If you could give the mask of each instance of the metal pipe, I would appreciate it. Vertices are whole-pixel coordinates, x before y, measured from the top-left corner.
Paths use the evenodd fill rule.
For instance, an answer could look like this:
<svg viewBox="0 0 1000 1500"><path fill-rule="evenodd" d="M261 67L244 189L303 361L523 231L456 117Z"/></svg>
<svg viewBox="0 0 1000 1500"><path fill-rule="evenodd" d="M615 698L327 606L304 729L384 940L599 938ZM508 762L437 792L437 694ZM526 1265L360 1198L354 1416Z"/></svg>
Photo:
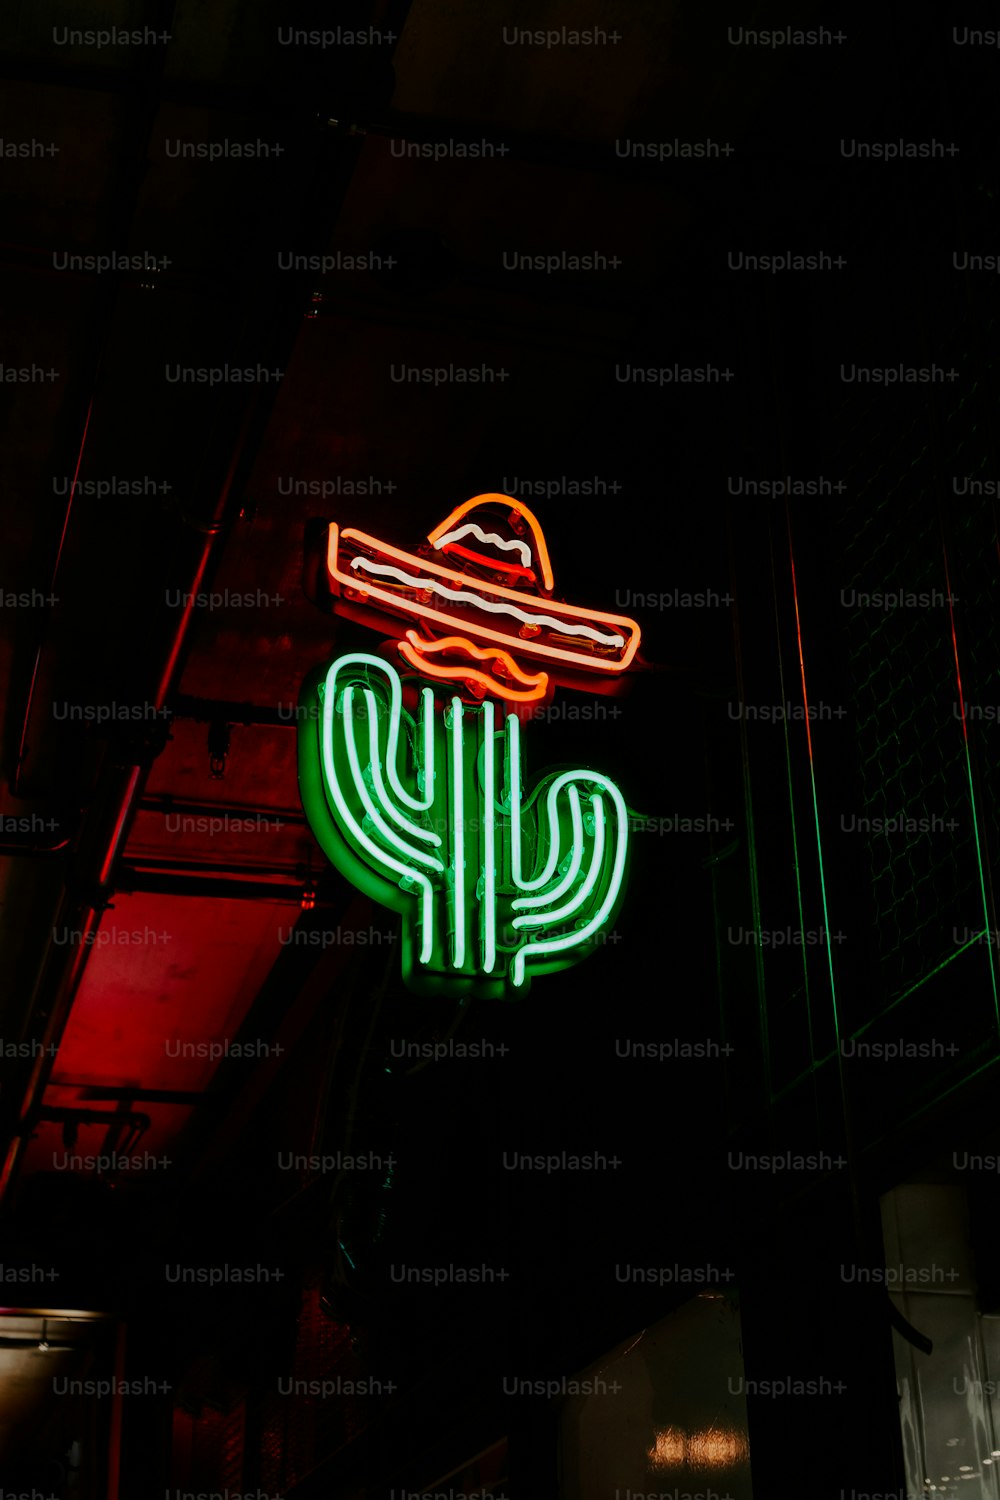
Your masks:
<svg viewBox="0 0 1000 1500"><path fill-rule="evenodd" d="M294 710L290 716L277 707L271 708L251 703L207 698L190 695L178 695L171 700L170 709L172 718L203 723L209 723L222 720L231 725L246 727L262 726L292 729L297 728Z"/></svg>
<svg viewBox="0 0 1000 1500"><path fill-rule="evenodd" d="M301 863L249 863L245 861L225 861L160 858L162 857L137 857L131 865L122 868L116 878L116 889L125 890L124 882L137 875L156 874L175 874L197 876L228 875L245 876L249 879L269 877L285 878L296 883L300 891L304 884L314 884Z"/></svg>
<svg viewBox="0 0 1000 1500"><path fill-rule="evenodd" d="M303 883L247 880L214 876L203 877L154 871L126 871L121 874L117 887L125 894L141 893L219 899L255 900L290 904L302 909ZM312 909L323 910L340 905L331 898L316 895Z"/></svg>
<svg viewBox="0 0 1000 1500"><path fill-rule="evenodd" d="M26 839L22 841L8 839L0 841L0 857L12 857L25 856L44 857L59 853L68 848L73 835L73 831L57 834L54 842L37 842Z"/></svg>
<svg viewBox="0 0 1000 1500"><path fill-rule="evenodd" d="M173 1104L199 1108L205 1104L213 1102L212 1096L203 1091L148 1089L124 1085L94 1085L83 1087L80 1092L80 1097L90 1100L118 1100L130 1103L145 1102L160 1104ZM112 1119L117 1120L120 1116L114 1115Z"/></svg>
<svg viewBox="0 0 1000 1500"><path fill-rule="evenodd" d="M98 344L95 366L91 384L91 393L83 420L83 427L77 450L72 484L69 491L45 593L49 600L53 599L73 508L73 503L93 407L94 394L104 346L110 326L111 312L107 311L103 319L103 328L97 336ZM10 784L14 796L22 795L22 770L28 751L28 737L30 720L46 636L53 605L50 601L43 614L37 633L25 704L22 717L14 766Z"/></svg>
<svg viewBox="0 0 1000 1500"><path fill-rule="evenodd" d="M115 1333L114 1382L108 1434L108 1463L107 1500L119 1500L120 1490L123 1417L123 1393L125 1389L126 1355L126 1323L118 1322Z"/></svg>
<svg viewBox="0 0 1000 1500"><path fill-rule="evenodd" d="M283 824L305 826L306 820L300 809L224 802L207 802L175 799L169 792L155 795L143 796L139 801L139 811L182 816L188 815L210 817L231 816L237 819L256 818L273 819Z"/></svg>

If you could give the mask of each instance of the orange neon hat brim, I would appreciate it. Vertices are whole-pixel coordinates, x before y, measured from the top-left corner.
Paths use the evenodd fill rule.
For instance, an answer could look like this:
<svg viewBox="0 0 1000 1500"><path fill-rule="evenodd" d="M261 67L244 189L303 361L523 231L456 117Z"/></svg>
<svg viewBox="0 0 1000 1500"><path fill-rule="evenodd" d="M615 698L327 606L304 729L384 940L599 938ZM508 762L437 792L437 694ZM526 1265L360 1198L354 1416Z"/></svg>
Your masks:
<svg viewBox="0 0 1000 1500"><path fill-rule="evenodd" d="M388 544L355 528L341 528L335 523L329 523L327 563L330 586L335 594L348 588L372 606L380 605L388 612L421 621L432 629L454 635L458 625L463 636L556 666L563 665L579 671L619 673L628 669L640 645L640 626L630 618L566 604L479 580ZM624 640L614 656L602 656L543 639L521 636L515 631L498 630L484 619L477 619L473 609L462 609L460 613L439 609L410 594L380 586L378 582L341 567L341 546L352 542L418 576L424 576L479 595L492 604L508 601L530 615L533 611L570 625L590 625L593 629L620 634ZM557 636L559 630L541 624L538 630Z"/></svg>

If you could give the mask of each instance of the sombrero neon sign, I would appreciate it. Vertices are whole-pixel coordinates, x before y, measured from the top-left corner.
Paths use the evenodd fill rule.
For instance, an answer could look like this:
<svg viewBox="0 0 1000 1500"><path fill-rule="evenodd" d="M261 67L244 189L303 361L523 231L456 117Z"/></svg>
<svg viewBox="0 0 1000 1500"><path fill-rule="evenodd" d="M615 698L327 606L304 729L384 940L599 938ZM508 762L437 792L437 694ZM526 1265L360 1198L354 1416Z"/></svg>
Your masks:
<svg viewBox="0 0 1000 1500"><path fill-rule="evenodd" d="M379 655L359 651L341 656L303 685L298 769L303 805L314 834L333 864L360 889L403 916L403 970L406 983L417 992L497 997L524 994L533 976L567 967L590 953L620 905L627 868L629 815L622 794L608 775L586 768L551 770L526 789L523 783L521 728L558 685L607 692L634 661L641 633L634 620L556 601L550 559L540 525L526 506L508 496L487 493L458 506L413 554L358 530L329 524L326 552L326 583L334 610L390 636Z"/></svg>

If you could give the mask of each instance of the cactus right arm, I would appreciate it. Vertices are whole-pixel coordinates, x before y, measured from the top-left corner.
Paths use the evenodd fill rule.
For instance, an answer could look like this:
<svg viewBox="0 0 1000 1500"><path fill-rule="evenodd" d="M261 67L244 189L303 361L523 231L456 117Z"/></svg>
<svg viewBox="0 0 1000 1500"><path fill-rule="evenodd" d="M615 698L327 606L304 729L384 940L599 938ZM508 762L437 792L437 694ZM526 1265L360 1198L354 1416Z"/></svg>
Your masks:
<svg viewBox="0 0 1000 1500"><path fill-rule="evenodd" d="M516 989L525 985L529 963L536 972L573 963L588 950L590 942L609 919L621 895L627 862L628 812L620 790L608 776L580 768L547 777L536 790L533 806L521 807L519 729L515 716L507 720L507 794L510 805L511 872L514 883L524 894L512 899L512 927L525 938L510 960L511 980ZM530 875L525 871L522 844L525 820L531 815L535 823L535 863L542 867ZM574 926L567 932L558 926L572 920ZM580 791L585 793L588 805L585 812Z"/></svg>

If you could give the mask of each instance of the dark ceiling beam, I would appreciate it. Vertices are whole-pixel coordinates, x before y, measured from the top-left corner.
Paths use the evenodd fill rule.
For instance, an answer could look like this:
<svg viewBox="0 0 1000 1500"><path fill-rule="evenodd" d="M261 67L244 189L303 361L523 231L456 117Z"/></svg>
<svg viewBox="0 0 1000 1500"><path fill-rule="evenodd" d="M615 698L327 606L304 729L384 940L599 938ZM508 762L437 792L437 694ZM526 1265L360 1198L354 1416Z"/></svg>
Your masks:
<svg viewBox="0 0 1000 1500"><path fill-rule="evenodd" d="M694 171L705 172L705 160L671 159L668 165L658 160L617 156L613 148L506 128L494 122L484 123L440 117L387 112L380 118L356 119L345 109L340 116L325 111L314 116L342 134L360 137L371 136L423 144L489 142L506 150L498 160L548 165L561 171L576 170L663 181L668 170L672 179L683 181ZM269 94L267 85L223 87L198 80L165 78L158 92L158 101L276 121L302 118L290 108L289 95L277 88ZM146 85L138 72L53 63L0 55L0 82L20 82L127 97L145 94ZM348 91L332 73L325 89L333 106Z"/></svg>
<svg viewBox="0 0 1000 1500"><path fill-rule="evenodd" d="M134 68L120 69L68 64L8 54L0 56L0 81L29 83L49 87L127 97L143 94L146 88L143 74ZM265 116L287 113L287 103L280 99L271 99L257 86L226 86L194 80L164 78L157 95L161 102ZM165 59L167 48L152 47L147 50L159 59Z"/></svg>
<svg viewBox="0 0 1000 1500"><path fill-rule="evenodd" d="M303 306L308 305L311 318L336 318L401 329L447 332L518 350L532 350L565 357L613 360L648 302L649 286L637 281L615 301L559 286L544 286L542 277L526 279L518 288L518 302L532 302L547 310L561 309L564 320L573 317L572 327L554 320L548 328L538 320L513 315L509 306L511 287L498 278L463 274L460 268L454 280L479 293L479 311L449 306L446 291L429 305L397 295L390 298L359 284L356 291L330 286L321 275L297 278ZM199 271L190 273L138 272L122 274L123 285L154 281L157 287L179 288L191 297L216 298L228 283L224 272ZM38 251L33 265L0 246L0 265L16 264L28 275L68 277L44 264ZM594 326L596 318L604 318L609 326L604 333ZM85 278L98 273L78 273Z"/></svg>
<svg viewBox="0 0 1000 1500"><path fill-rule="evenodd" d="M604 314L610 321L616 318L621 326L602 335L592 327L540 326L538 322L507 315L507 309L500 309L494 317L473 314L466 308L452 310L438 302L431 306L381 302L359 295L322 293L322 300L315 305L317 317L338 317L367 324L450 333L515 350L530 349L574 359L595 358L610 361L621 357L622 339L629 334L646 301L637 290L634 307L599 304L576 297L558 299L567 310L586 311L592 322L594 314ZM551 305L556 300L539 291L536 298L540 305ZM525 287L523 298L533 295Z"/></svg>
<svg viewBox="0 0 1000 1500"><path fill-rule="evenodd" d="M549 166L560 172L579 171L632 179L646 179L663 187L671 182L686 183L687 179L725 170L729 158L671 158L666 162L653 158L618 155L613 144L600 146L590 142L543 135L497 124L421 115L388 112L380 118L372 118L360 123L334 118L328 122L332 128L357 136L409 142L422 145L447 144L481 145L485 143L505 148L503 156L481 158L498 164L513 163Z"/></svg>
<svg viewBox="0 0 1000 1500"><path fill-rule="evenodd" d="M360 282L356 291L333 284L320 274L296 276L304 306L311 301L310 316L318 318L340 318L391 327L454 332L488 342L570 356L613 359L623 337L646 304L650 287L638 281L612 301L605 295L587 295L587 282L581 282L581 290L551 284L551 278L527 277L518 284L518 300L590 315L586 325L545 327L536 320L511 315L508 305L511 288L503 273L476 272L459 264L446 269L449 279L480 292L480 313L474 315L467 307L451 308L447 301L447 285L430 306L422 299L383 295ZM119 273L119 284L137 287L150 283L195 297L215 298L230 285L225 269L215 271L203 267L185 271L129 271ZM57 271L51 265L48 251L0 242L0 265L15 266L27 275L98 282L104 274L93 271ZM602 334L593 325L593 315L604 316L610 323L617 320L619 327ZM489 299L503 304L490 315Z"/></svg>

